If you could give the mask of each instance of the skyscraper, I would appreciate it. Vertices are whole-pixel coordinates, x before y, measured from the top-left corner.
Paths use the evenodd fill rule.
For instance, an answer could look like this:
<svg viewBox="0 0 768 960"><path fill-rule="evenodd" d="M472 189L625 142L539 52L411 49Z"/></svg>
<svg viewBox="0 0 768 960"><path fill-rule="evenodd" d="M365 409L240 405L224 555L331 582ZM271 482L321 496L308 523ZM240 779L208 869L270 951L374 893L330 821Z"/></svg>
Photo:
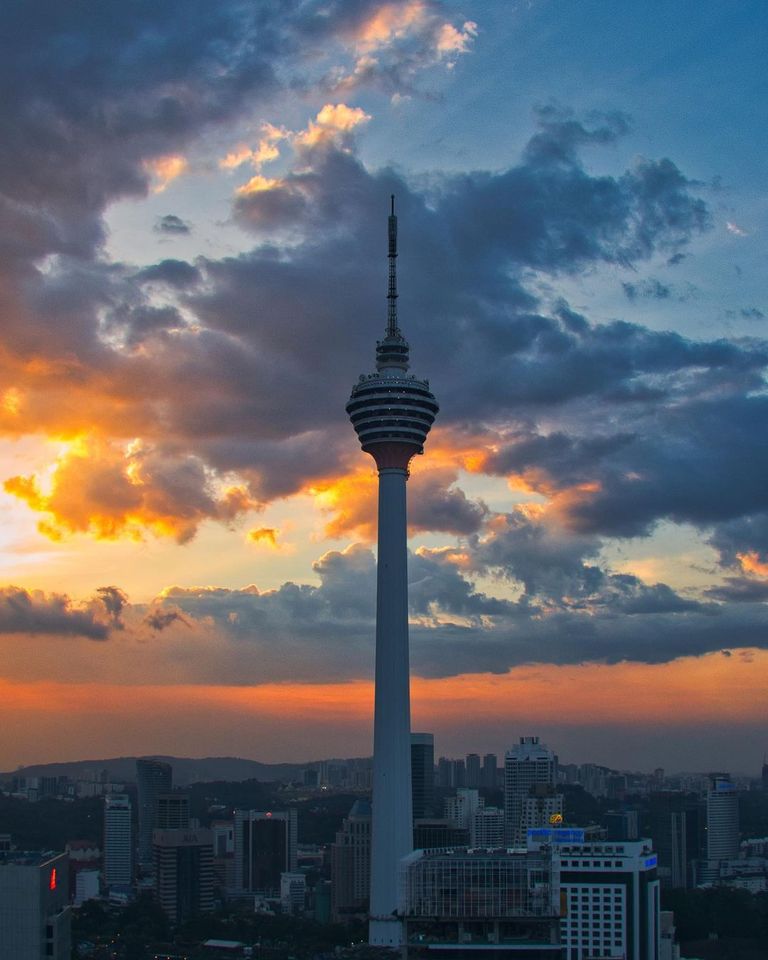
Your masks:
<svg viewBox="0 0 768 960"><path fill-rule="evenodd" d="M429 733L411 733L411 766L413 807L412 811L414 820L426 818L432 814L432 809L434 786L434 735Z"/></svg>
<svg viewBox="0 0 768 960"><path fill-rule="evenodd" d="M408 375L409 345L398 328L396 271L397 227L393 198L388 224L389 262L387 326L384 339L376 344L376 373L359 377L346 408L364 451L374 458L379 475L377 590L371 896L369 937L371 945L396 946L402 941L402 925L395 915L398 903L398 863L412 848L412 797L411 793L406 488L410 459L423 451L423 444L439 409L427 382Z"/></svg>
<svg viewBox="0 0 768 960"><path fill-rule="evenodd" d="M507 843L513 845L524 845L526 837L522 822L524 803L535 784L555 785L557 776L557 756L544 744L540 744L538 737L521 737L520 742L505 754L504 790L504 801Z"/></svg>
<svg viewBox="0 0 768 960"><path fill-rule="evenodd" d="M280 875L284 872L295 872L297 868L297 811L293 808L287 811L273 812L260 812L252 810L235 810L235 884L238 891L275 896L280 894Z"/></svg>
<svg viewBox="0 0 768 960"><path fill-rule="evenodd" d="M168 763L151 758L137 758L136 765L138 796L139 860L141 864L148 865L152 863L152 831L159 826L157 822L157 807L158 797L162 794L169 794L172 789L172 767Z"/></svg>
<svg viewBox="0 0 768 960"><path fill-rule="evenodd" d="M104 818L104 882L107 887L114 885L130 885L133 877L132 865L133 859L130 797L125 794L110 794L105 797Z"/></svg>
<svg viewBox="0 0 768 960"><path fill-rule="evenodd" d="M68 856L64 853L0 852L0 956L6 960L39 960L44 957L56 960L69 960L71 953Z"/></svg>
<svg viewBox="0 0 768 960"><path fill-rule="evenodd" d="M347 818L343 822L342 829L337 832L335 842L331 848L331 875L332 879L331 906L334 921L338 922L355 913L367 913L370 890L371 805L366 799L356 799Z"/></svg>
<svg viewBox="0 0 768 960"><path fill-rule="evenodd" d="M213 909L214 874L213 869L213 836L211 830L172 829L156 829L153 834L153 848L156 898L172 923L182 923L191 918Z"/></svg>

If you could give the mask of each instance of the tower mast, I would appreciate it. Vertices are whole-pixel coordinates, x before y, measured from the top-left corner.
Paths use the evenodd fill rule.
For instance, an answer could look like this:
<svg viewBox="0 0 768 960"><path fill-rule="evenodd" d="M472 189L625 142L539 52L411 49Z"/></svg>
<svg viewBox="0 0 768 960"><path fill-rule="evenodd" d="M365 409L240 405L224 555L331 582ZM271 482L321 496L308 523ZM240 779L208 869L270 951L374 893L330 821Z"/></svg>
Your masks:
<svg viewBox="0 0 768 960"><path fill-rule="evenodd" d="M376 346L376 372L362 377L354 387L346 408L364 451L375 458L379 479L373 787L369 944L392 948L402 944L402 923L398 915L398 875L400 860L412 850L412 797L411 793L406 484L409 464L414 455L423 453L423 444L439 409L427 381L408 376L409 346L398 328L396 302L397 221L392 197L388 224L389 264L386 335Z"/></svg>

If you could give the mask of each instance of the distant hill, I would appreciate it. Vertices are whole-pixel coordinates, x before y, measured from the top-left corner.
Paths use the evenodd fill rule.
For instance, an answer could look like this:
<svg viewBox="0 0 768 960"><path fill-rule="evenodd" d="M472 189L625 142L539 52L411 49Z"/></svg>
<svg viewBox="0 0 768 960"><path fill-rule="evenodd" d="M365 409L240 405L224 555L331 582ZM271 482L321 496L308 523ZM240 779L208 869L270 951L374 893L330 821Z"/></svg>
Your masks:
<svg viewBox="0 0 768 960"><path fill-rule="evenodd" d="M175 786L185 786L191 783L221 780L226 781L239 781L254 779L264 782L296 780L301 778L305 768L319 765L318 761L296 764L269 764L233 757L181 758L169 756L152 757L170 763L173 769L173 782ZM136 757L113 758L31 765L0 774L0 779L7 780L16 775L31 776L65 776L73 780L88 779L107 770L107 779L113 782L136 782Z"/></svg>

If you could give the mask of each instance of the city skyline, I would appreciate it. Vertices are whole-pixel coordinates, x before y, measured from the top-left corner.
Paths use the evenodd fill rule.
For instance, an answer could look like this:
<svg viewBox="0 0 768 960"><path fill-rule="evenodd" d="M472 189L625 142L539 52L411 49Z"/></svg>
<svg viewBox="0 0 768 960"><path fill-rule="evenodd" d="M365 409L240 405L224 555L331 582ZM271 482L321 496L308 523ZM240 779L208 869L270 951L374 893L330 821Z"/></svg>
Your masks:
<svg viewBox="0 0 768 960"><path fill-rule="evenodd" d="M426 460L412 465L409 557L413 729L433 731L438 753L505 752L520 736L539 735L564 758L640 768L757 770L767 745L768 507L766 440L763 139L757 112L766 85L759 37L766 11L755 2L727 12L715 1L603 13L596 3L349 3L142 9L116 5L110 19L39 2L15 5L9 24L7 129L14 133L0 151L0 347L0 506L3 516L0 586L0 767L101 755L236 754L266 761L371 753L376 473L360 456L343 414L348 390L385 321L381 221L394 192L401 226L400 307L420 376L429 377L442 404ZM15 43L34 25L35 48Z"/></svg>

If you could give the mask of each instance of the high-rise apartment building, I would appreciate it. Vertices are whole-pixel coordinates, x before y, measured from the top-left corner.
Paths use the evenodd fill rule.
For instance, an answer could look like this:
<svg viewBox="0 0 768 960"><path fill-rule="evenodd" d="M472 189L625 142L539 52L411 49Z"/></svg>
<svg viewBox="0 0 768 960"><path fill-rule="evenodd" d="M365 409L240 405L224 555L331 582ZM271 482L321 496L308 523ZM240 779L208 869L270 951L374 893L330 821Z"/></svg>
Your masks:
<svg viewBox="0 0 768 960"><path fill-rule="evenodd" d="M467 788L476 789L481 786L481 762L479 754L471 753L466 755L465 766L465 784Z"/></svg>
<svg viewBox="0 0 768 960"><path fill-rule="evenodd" d="M478 789L458 788L455 795L444 799L444 817L453 822L456 826L469 831L475 814L480 809L484 806L484 800L479 795Z"/></svg>
<svg viewBox="0 0 768 960"><path fill-rule="evenodd" d="M719 878L720 861L737 858L739 854L739 819L738 796L735 787L728 774L712 774L706 798L706 812L705 859L701 864L697 874L697 883L713 883Z"/></svg>
<svg viewBox="0 0 768 960"><path fill-rule="evenodd" d="M152 861L152 840L153 830L158 827L157 816L157 799L162 794L170 794L172 789L172 768L170 764L156 759L146 757L137 759L136 766L138 797L138 829L139 835L138 852L139 862L143 865L150 865Z"/></svg>
<svg viewBox="0 0 768 960"><path fill-rule="evenodd" d="M103 869L105 886L110 887L116 885L131 885L133 878L133 855L132 810L130 799L127 794L110 794L105 797L104 814L104 860Z"/></svg>
<svg viewBox="0 0 768 960"><path fill-rule="evenodd" d="M54 960L70 960L71 946L68 870L68 858L66 854L37 853L11 851L0 853L0 956L5 960L39 960L50 957Z"/></svg>
<svg viewBox="0 0 768 960"><path fill-rule="evenodd" d="M498 763L496 754L486 754L483 759L483 763L481 771L481 786L486 789L491 790L495 790L498 785Z"/></svg>
<svg viewBox="0 0 768 960"><path fill-rule="evenodd" d="M649 800L649 833L658 857L658 875L662 888L684 888L692 885L694 874L693 862L702 859L702 842L704 831L705 808L697 797L679 791L661 791L651 794Z"/></svg>
<svg viewBox="0 0 768 960"><path fill-rule="evenodd" d="M504 785L505 830L507 843L512 846L525 844L526 834L523 824L524 801L529 797L532 788L537 785L548 785L554 787L557 781L557 756L535 736L520 737L520 742L505 754Z"/></svg>
<svg viewBox="0 0 768 960"><path fill-rule="evenodd" d="M359 799L354 803L331 848L331 904L332 916L336 922L355 914L367 914L370 893L371 807L369 800Z"/></svg>
<svg viewBox="0 0 768 960"><path fill-rule="evenodd" d="M470 824L470 845L474 848L485 848L490 849L502 847L504 843L504 813L502 809L495 807L480 807L475 811Z"/></svg>
<svg viewBox="0 0 768 960"><path fill-rule="evenodd" d="M429 817L432 813L434 786L434 736L430 733L411 733L411 740L412 813L414 820Z"/></svg>
<svg viewBox="0 0 768 960"><path fill-rule="evenodd" d="M243 893L255 893L278 897L280 893L280 874L286 872L295 872L297 868L297 811L293 808L287 811L264 812L251 810L235 810L235 885L237 890Z"/></svg>
<svg viewBox="0 0 768 960"><path fill-rule="evenodd" d="M153 833L153 855L156 898L172 923L181 923L213 909L213 889L214 883L213 860L213 838L211 830L159 829Z"/></svg>
<svg viewBox="0 0 768 960"><path fill-rule="evenodd" d="M376 348L376 373L361 376L354 388L346 408L364 451L374 458L379 476L377 587L371 898L369 936L371 945L394 947L402 943L402 924L396 915L400 861L411 849L413 823L411 781L406 486L411 458L420 453L439 408L427 382L408 375L410 349L398 326L396 269L397 249L397 225L393 196L388 226L389 249L388 308L385 335Z"/></svg>

